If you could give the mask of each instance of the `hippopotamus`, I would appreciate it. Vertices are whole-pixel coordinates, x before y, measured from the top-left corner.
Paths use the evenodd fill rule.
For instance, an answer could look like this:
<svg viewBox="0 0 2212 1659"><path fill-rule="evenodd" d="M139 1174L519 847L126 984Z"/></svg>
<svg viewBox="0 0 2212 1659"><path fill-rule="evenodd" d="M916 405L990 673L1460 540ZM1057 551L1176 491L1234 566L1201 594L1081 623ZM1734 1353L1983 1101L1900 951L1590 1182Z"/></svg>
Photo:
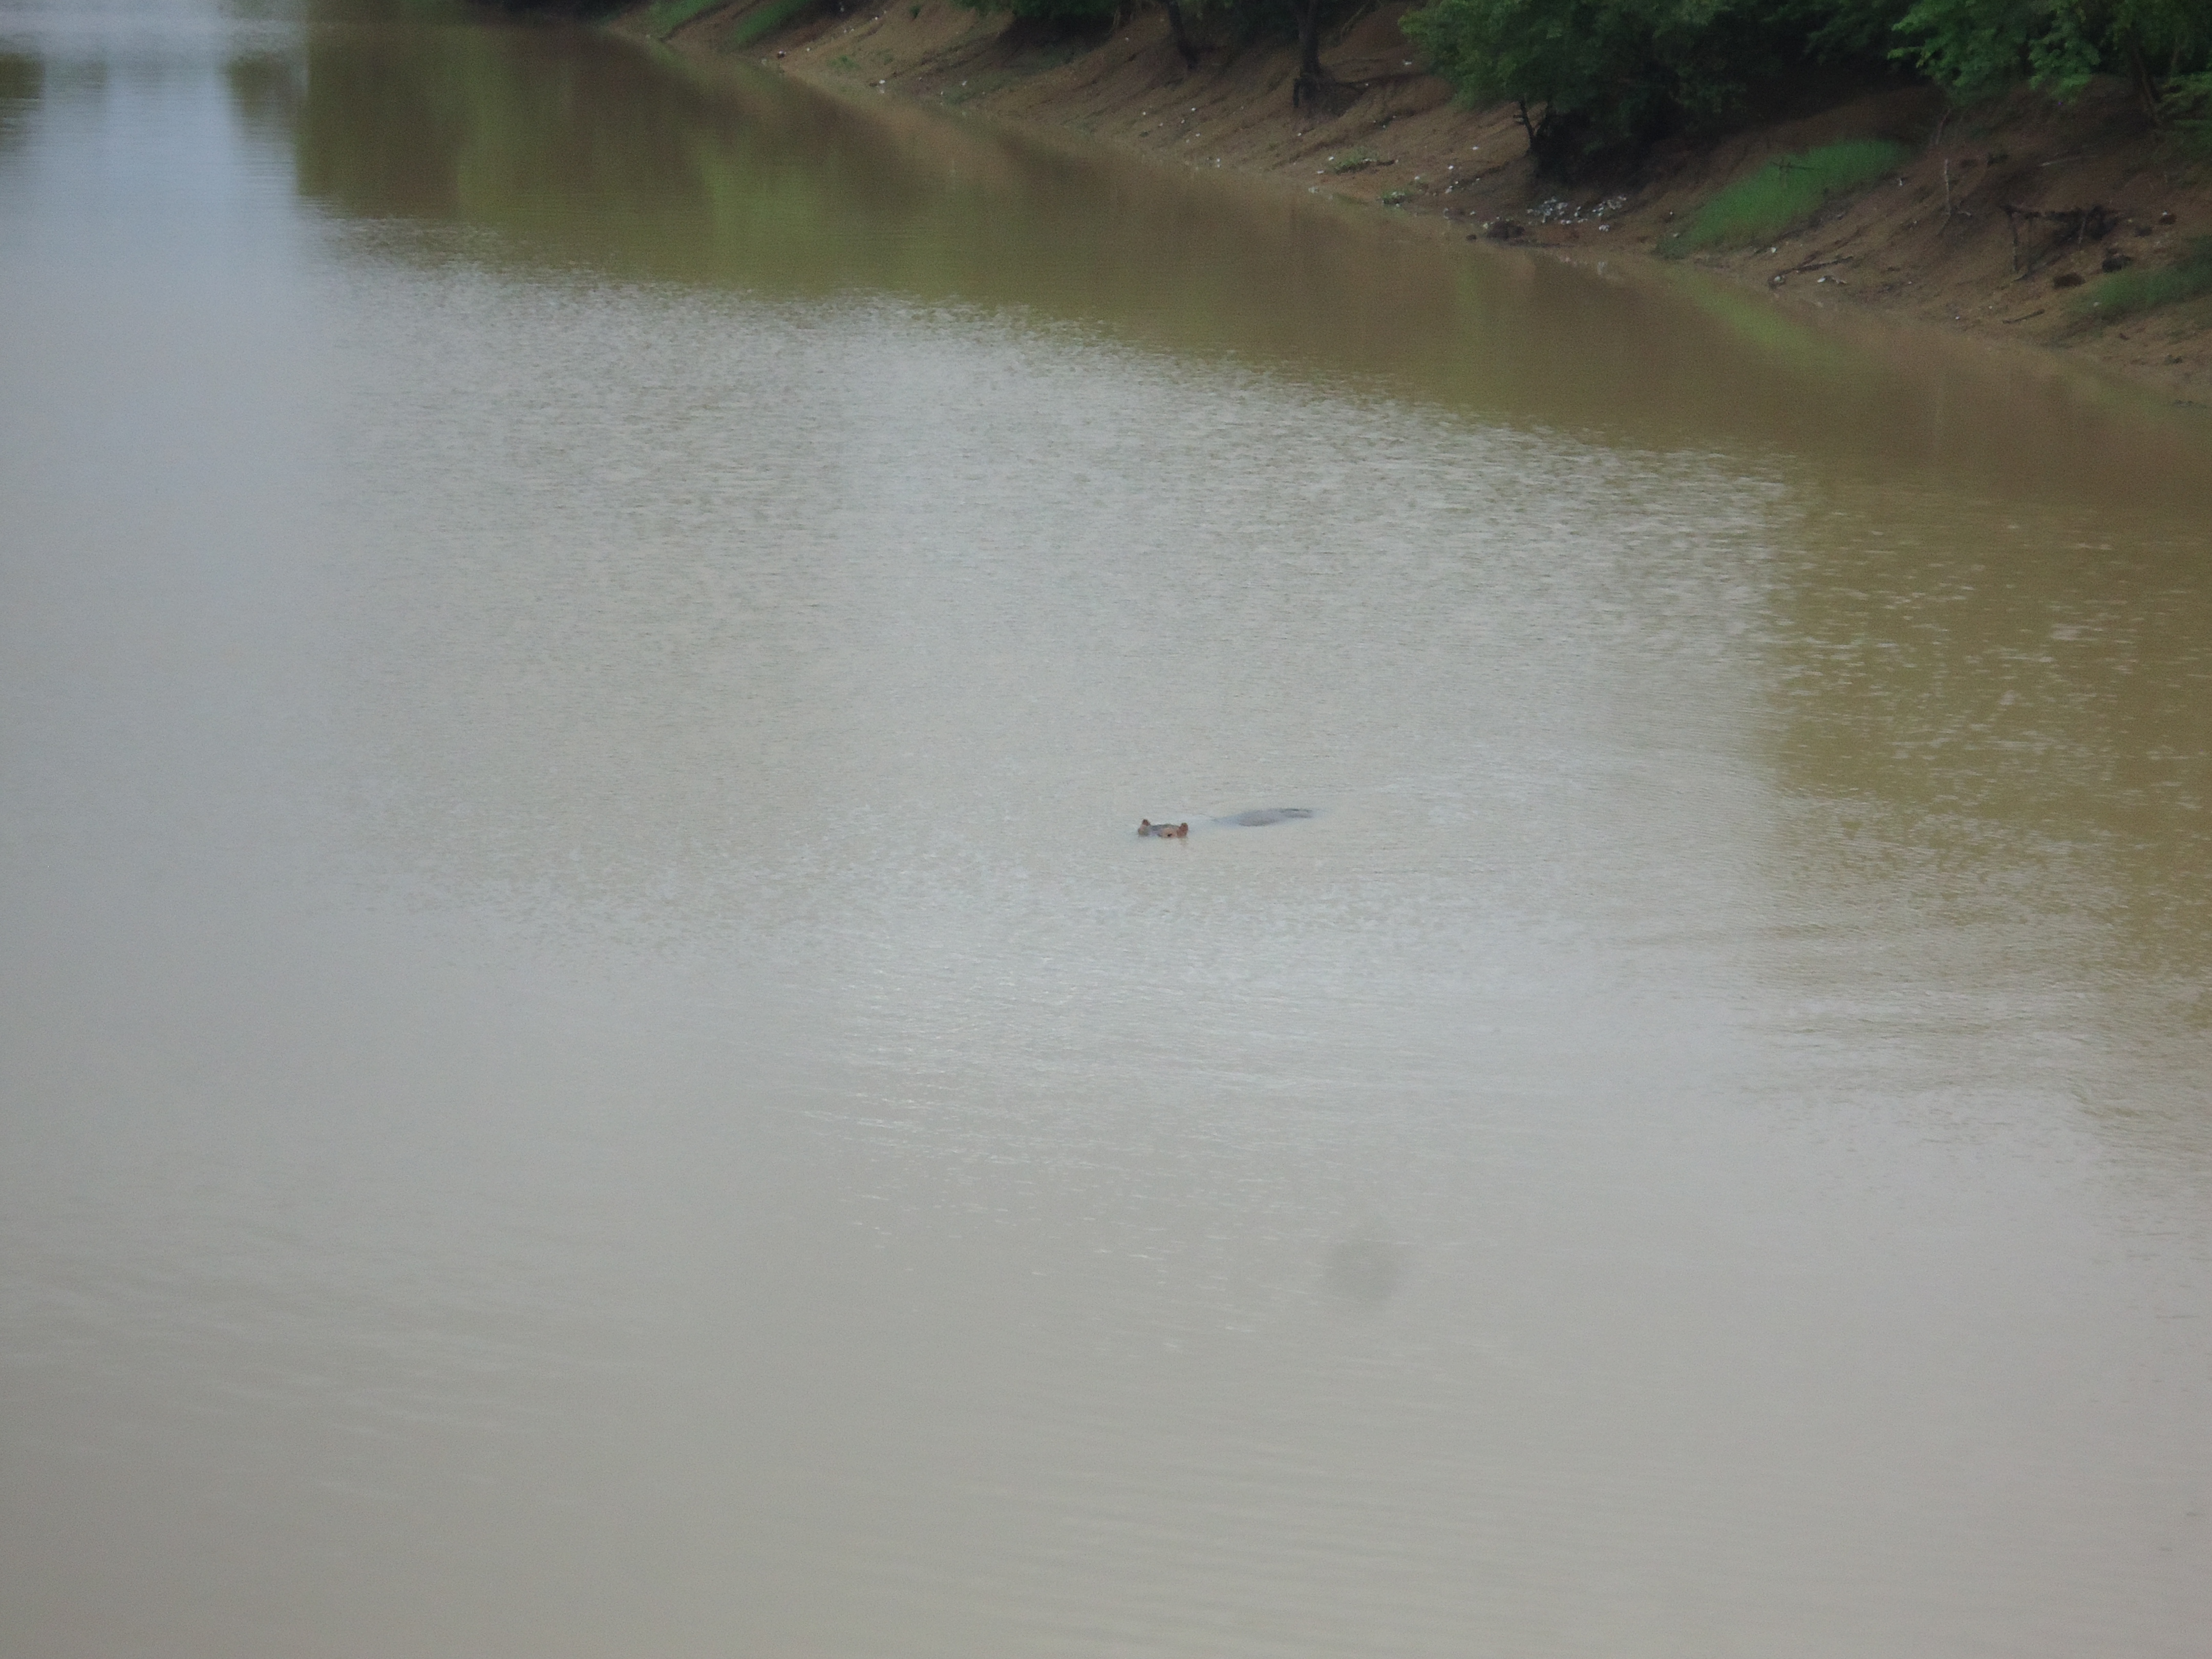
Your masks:
<svg viewBox="0 0 2212 1659"><path fill-rule="evenodd" d="M1239 827L1259 827L1316 817L1314 809L1297 807L1274 807L1249 810L1231 816L1215 817L1210 821L1218 826ZM1189 832L1189 823L1155 823L1147 819L1141 822L1138 832L1139 837L1187 838Z"/></svg>

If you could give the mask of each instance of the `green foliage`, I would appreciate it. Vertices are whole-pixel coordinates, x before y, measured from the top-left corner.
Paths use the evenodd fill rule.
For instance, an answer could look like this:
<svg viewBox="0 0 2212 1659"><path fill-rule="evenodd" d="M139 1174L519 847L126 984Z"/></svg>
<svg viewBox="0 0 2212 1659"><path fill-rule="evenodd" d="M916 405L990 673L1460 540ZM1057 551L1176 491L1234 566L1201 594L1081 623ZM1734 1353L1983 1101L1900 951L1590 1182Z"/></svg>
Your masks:
<svg viewBox="0 0 2212 1659"><path fill-rule="evenodd" d="M2201 0L1917 0L1896 24L1900 44L1893 53L1964 99L1986 95L2024 79L2070 97L2099 72L2129 77L2153 106L2176 78L2212 67L2212 9Z"/></svg>
<svg viewBox="0 0 2212 1659"><path fill-rule="evenodd" d="M1713 125L1741 115L1759 88L1817 59L1872 61L1905 0L1434 0L1404 22L1405 32L1467 102L1477 105L1508 101L1519 105L1538 159L1556 169L1607 149L1632 146L1671 131Z"/></svg>
<svg viewBox="0 0 2212 1659"><path fill-rule="evenodd" d="M1636 34L1631 9L1600 0L1564 0L1555 6L1540 0L1436 0L1405 20L1402 29L1437 72L1452 83L1466 102L1478 106L1507 100L1567 114L1592 107L1622 63L1636 55Z"/></svg>
<svg viewBox="0 0 2212 1659"><path fill-rule="evenodd" d="M2160 102L2159 113L2162 122L2198 150L2212 154L2212 72L2179 76L2168 82Z"/></svg>
<svg viewBox="0 0 2212 1659"><path fill-rule="evenodd" d="M1905 146L1885 139L1844 142L1772 161L1754 174L1724 189L1705 204L1689 225L1667 240L1661 251L1677 255L1707 247L1743 246L1771 239L1809 217L1832 197L1857 189L1893 171L1908 153Z"/></svg>
<svg viewBox="0 0 2212 1659"><path fill-rule="evenodd" d="M1763 87L1785 83L1816 62L1874 70L1890 62L1908 66L1965 100L2027 82L2071 97L2094 75L2117 75L2133 85L2146 111L2212 137L2212 0L1434 0L1402 25L1432 67L1470 104L1517 104L1539 161L1558 172L1609 149L1627 149L1668 132L1717 126L1747 116Z"/></svg>
<svg viewBox="0 0 2212 1659"><path fill-rule="evenodd" d="M2154 270L2128 270L2108 277L2075 301L2075 308L2107 321L2212 293L2212 236L2196 238L2179 263Z"/></svg>
<svg viewBox="0 0 2212 1659"><path fill-rule="evenodd" d="M2029 46L2045 11L2030 0L1919 0L1899 22L1896 32L1905 43L1895 49L1895 55L1960 96L1970 98L2001 88L2027 72Z"/></svg>

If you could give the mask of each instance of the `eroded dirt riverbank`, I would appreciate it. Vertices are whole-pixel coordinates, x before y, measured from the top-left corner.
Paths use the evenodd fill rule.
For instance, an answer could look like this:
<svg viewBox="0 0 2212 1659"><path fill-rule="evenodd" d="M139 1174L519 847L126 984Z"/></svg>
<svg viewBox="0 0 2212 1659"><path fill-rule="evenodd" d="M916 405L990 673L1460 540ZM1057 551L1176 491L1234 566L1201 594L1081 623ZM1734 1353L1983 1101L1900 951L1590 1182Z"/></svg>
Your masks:
<svg viewBox="0 0 2212 1659"><path fill-rule="evenodd" d="M1911 150L1895 172L1765 246L1692 257L1697 266L1768 290L1778 306L1869 309L1978 337L1997 349L2043 347L2147 385L2182 404L2212 404L2212 296L2102 324L2083 305L2109 262L2154 269L2212 230L2212 167L2160 142L2117 88L2063 106L2030 93L1975 112L1950 112L1929 88L1864 96L1808 118L1761 127L1709 147L1662 149L1631 176L1569 189L1536 176L1515 112L1459 108L1444 82L1425 72L1398 28L1407 6L1389 6L1364 18L1325 55L1346 94L1325 112L1291 107L1292 49L1267 44L1209 52L1187 70L1162 12L1149 9L1110 36L1090 42L1046 41L945 0L811 19L740 45L754 0L737 0L684 24L668 42L690 56L744 56L815 84L963 106L1192 166L1229 167L1386 207L1444 233L1490 239L1576 263L1652 257L1664 234L1717 191L1778 156L1847 137L1895 138ZM2047 213L2095 206L2106 213L2101 235L2069 234L2066 222L2014 219L2006 207ZM623 26L644 33L642 10Z"/></svg>

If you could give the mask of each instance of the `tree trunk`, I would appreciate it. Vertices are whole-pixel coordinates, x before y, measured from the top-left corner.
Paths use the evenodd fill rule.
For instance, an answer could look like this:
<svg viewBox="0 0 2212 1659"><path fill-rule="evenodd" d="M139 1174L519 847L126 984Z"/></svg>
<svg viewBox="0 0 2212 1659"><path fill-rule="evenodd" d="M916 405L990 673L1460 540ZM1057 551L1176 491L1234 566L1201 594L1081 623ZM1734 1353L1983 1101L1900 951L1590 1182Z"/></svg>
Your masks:
<svg viewBox="0 0 2212 1659"><path fill-rule="evenodd" d="M1170 23L1173 42L1188 70L1195 70L1200 54L1189 38L1179 0L1162 0Z"/></svg>
<svg viewBox="0 0 2212 1659"><path fill-rule="evenodd" d="M2136 94L2147 116L2154 128L2163 128L2160 90L2145 60L2139 41L2131 39L2129 45L2131 76Z"/></svg>
<svg viewBox="0 0 2212 1659"><path fill-rule="evenodd" d="M1297 25L1299 49L1299 69L1293 85L1293 106L1316 102L1327 80L1319 58L1321 15L1322 0L1294 0Z"/></svg>

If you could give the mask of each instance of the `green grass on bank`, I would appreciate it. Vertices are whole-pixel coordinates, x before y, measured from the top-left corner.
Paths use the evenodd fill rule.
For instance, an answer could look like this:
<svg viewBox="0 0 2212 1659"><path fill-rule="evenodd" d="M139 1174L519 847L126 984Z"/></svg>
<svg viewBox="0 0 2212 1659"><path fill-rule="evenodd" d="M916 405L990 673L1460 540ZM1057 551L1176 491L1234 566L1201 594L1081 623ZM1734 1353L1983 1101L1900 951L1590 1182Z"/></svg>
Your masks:
<svg viewBox="0 0 2212 1659"><path fill-rule="evenodd" d="M662 39L725 0L657 0L647 11L645 21L647 33L656 39Z"/></svg>
<svg viewBox="0 0 2212 1659"><path fill-rule="evenodd" d="M810 5L813 0L767 0L742 16L727 33L725 47L746 47L787 23ZM708 11L726 3L727 0L656 0L646 13L646 28L653 38L663 39Z"/></svg>
<svg viewBox="0 0 2212 1659"><path fill-rule="evenodd" d="M2075 308L2108 322L2139 313L2212 293L2212 236L2194 239L2179 263L2157 270L2122 271L2105 279L2075 301Z"/></svg>
<svg viewBox="0 0 2212 1659"><path fill-rule="evenodd" d="M766 0L739 20L726 38L725 48L732 49L749 46L787 23L812 3L812 0ZM678 3L687 3L689 0L674 0Z"/></svg>
<svg viewBox="0 0 2212 1659"><path fill-rule="evenodd" d="M1867 139L1844 142L1772 161L1752 176L1731 185L1704 204L1689 225L1662 241L1660 252L1678 255L1705 248L1742 246L1771 239L1808 218L1832 197L1858 188L1893 170L1908 153L1905 146L1889 140Z"/></svg>

